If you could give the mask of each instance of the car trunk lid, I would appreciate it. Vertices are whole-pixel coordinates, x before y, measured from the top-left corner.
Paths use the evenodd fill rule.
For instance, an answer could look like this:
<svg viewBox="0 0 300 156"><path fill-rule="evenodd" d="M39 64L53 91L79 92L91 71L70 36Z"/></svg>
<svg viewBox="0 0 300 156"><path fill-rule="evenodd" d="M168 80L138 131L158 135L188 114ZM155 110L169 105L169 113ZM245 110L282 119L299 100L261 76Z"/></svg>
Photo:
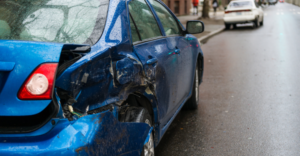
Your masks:
<svg viewBox="0 0 300 156"><path fill-rule="evenodd" d="M49 104L52 100L18 100L17 95L19 90L28 77L40 64L45 63L49 63L53 62L58 63L60 55L62 50L63 44L55 43L36 42L20 41L0 40L0 116L27 116L36 114L44 110Z"/></svg>

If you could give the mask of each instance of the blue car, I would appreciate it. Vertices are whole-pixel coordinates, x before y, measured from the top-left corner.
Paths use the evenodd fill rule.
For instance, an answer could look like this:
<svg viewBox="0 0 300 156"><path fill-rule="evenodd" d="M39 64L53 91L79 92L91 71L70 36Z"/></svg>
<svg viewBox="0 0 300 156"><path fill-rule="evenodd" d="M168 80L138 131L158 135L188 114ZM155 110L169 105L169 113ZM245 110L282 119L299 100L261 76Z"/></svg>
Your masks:
<svg viewBox="0 0 300 156"><path fill-rule="evenodd" d="M204 24L200 21L188 21L186 29L163 2L154 0L18 0L0 0L0 156L17 155L49 155L53 156L66 155L150 156L154 156L154 149L158 144L173 120L183 106L188 109L196 109L198 104L199 86L202 80L203 68L203 55L198 40L192 34L204 32Z"/></svg>

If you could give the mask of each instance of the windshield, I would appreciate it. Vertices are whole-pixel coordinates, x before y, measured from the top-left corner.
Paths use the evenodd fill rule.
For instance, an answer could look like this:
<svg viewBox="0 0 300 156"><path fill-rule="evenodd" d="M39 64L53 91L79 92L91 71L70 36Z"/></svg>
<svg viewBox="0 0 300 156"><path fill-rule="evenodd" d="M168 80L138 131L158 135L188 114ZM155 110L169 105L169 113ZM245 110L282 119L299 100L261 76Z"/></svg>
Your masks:
<svg viewBox="0 0 300 156"><path fill-rule="evenodd" d="M98 41L103 31L106 18L109 0L29 0L0 0L0 39L9 40L23 40L32 41L55 42L93 45Z"/></svg>
<svg viewBox="0 0 300 156"><path fill-rule="evenodd" d="M252 7L252 5L251 1L233 1L235 2L231 2L229 6L229 8L241 8L248 7Z"/></svg>

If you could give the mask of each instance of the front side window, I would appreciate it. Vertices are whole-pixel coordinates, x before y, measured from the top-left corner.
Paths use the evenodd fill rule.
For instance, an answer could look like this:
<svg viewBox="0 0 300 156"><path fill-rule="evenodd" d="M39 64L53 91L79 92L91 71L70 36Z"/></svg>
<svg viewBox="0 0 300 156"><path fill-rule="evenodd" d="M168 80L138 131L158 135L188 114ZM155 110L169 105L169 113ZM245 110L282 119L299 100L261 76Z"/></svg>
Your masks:
<svg viewBox="0 0 300 156"><path fill-rule="evenodd" d="M158 2L154 0L150 0L150 2L154 9L162 24L166 35L172 35L181 34L181 30L177 23L175 19L165 7Z"/></svg>
<svg viewBox="0 0 300 156"><path fill-rule="evenodd" d="M85 44L90 44L92 45L96 43L100 37L103 31L109 2L108 0L38 0L28 1L4 0L0 2L0 39L9 40L24 40L31 41L54 42L66 43Z"/></svg>
<svg viewBox="0 0 300 156"><path fill-rule="evenodd" d="M143 40L160 36L162 36L160 30L156 21L149 7L144 0L134 0L129 3L129 11L133 21L131 22L134 22L137 28L138 33L140 34L141 40ZM131 28L134 28L132 27L133 23L131 23ZM133 31L132 32L136 31L131 29ZM137 37L136 34L135 37Z"/></svg>
<svg viewBox="0 0 300 156"><path fill-rule="evenodd" d="M259 4L255 1L254 3L255 3L256 8L259 8Z"/></svg>

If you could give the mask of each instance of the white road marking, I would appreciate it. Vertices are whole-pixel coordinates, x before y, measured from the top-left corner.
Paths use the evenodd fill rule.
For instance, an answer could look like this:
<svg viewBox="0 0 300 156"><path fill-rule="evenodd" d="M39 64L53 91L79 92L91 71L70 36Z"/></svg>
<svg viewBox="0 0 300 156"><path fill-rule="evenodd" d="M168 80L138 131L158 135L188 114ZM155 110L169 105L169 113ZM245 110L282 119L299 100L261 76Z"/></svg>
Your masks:
<svg viewBox="0 0 300 156"><path fill-rule="evenodd" d="M300 14L300 12L297 13Z"/></svg>

